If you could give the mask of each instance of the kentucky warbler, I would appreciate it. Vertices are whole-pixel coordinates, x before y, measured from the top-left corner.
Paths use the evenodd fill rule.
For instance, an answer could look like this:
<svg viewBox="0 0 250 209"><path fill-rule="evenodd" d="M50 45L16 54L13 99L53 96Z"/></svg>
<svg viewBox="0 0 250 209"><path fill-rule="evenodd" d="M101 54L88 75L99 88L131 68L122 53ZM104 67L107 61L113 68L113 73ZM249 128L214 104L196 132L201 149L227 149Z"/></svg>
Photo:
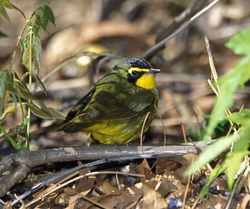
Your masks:
<svg viewBox="0 0 250 209"><path fill-rule="evenodd" d="M159 97L158 92L155 86L155 74L161 71L158 69L154 69L143 57L135 57L125 59L116 65L112 70L112 71L97 81L88 93L80 100L76 104L69 112L63 124L57 129L68 133L82 131L86 133L90 133L93 138L103 144L125 144L140 137L141 131L143 128L143 133L147 131L155 115Z"/></svg>

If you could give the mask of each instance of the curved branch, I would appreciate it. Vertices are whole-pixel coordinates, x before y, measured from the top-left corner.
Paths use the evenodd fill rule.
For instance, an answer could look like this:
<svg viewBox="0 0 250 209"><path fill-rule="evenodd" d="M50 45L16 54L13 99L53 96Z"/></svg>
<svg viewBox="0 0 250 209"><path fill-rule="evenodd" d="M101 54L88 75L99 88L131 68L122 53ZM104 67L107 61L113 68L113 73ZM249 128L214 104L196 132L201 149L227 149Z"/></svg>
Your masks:
<svg viewBox="0 0 250 209"><path fill-rule="evenodd" d="M12 174L4 175L0 178L1 191L0 189L0 197L4 196L9 190L13 186L18 182L25 178L29 171L34 167L42 164L60 162L70 161L85 160L91 160L106 159L115 158L130 157L132 160L136 155L136 158L155 158L160 155L165 157L170 158L181 156L188 153L197 153L195 146L191 145L169 146L161 146L157 147L153 146L143 146L143 155L140 146L112 145L113 146L98 145L88 147L79 147L65 148L46 150L38 150L33 152L12 154L3 158L0 164L0 175L7 171Z"/></svg>

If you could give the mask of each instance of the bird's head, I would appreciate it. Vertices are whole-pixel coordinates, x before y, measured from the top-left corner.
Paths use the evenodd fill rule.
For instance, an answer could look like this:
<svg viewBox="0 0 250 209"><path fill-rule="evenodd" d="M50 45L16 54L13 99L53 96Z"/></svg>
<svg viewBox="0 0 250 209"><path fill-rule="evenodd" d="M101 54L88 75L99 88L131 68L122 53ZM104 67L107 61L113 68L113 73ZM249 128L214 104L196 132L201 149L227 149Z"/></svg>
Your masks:
<svg viewBox="0 0 250 209"><path fill-rule="evenodd" d="M155 88L155 74L160 72L160 70L158 69L154 69L144 58L140 57L131 57L133 58L129 58L125 59L119 63L115 66L114 70L117 70L122 76L126 77L127 81L132 84L145 89L150 89Z"/></svg>

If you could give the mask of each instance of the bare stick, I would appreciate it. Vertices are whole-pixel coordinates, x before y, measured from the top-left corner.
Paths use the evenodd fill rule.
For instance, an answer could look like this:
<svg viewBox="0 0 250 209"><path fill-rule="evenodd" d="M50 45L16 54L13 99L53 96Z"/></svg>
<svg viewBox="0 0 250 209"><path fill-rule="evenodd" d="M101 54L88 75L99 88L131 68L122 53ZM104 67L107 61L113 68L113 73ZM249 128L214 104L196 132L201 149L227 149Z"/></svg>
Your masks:
<svg viewBox="0 0 250 209"><path fill-rule="evenodd" d="M165 38L155 45L146 51L142 56L146 59L148 59L164 48L166 43L174 37L185 28L189 25L202 14L209 10L213 6L221 0L215 0L213 1L204 8L202 10L202 8L207 1L205 0L196 0L196 1L192 6L188 8L182 13L177 17L175 19L171 25L166 29L170 31L171 32L166 33L166 38Z"/></svg>
<svg viewBox="0 0 250 209"><path fill-rule="evenodd" d="M9 190L13 186L18 182L25 178L30 170L35 166L50 163L71 161L84 160L91 160L106 159L115 158L128 157L132 158L136 156L138 158L156 158L160 155L165 157L170 158L181 156L188 153L197 153L194 145L166 146L161 146L157 147L153 146L143 146L143 150L144 154L141 153L139 146L115 145L110 146L100 145L94 145L96 146L84 147L79 147L65 148L46 150L39 150L32 152L11 154L11 155L4 157L0 163L0 175L7 171L11 171L11 175L5 175L1 176L0 181L1 188L0 193L0 197L4 196ZM200 146L204 146L204 144Z"/></svg>
<svg viewBox="0 0 250 209"><path fill-rule="evenodd" d="M147 112L146 116L145 116L141 130L140 137L140 145L142 153L143 155L143 146L142 148L143 137L145 125L148 119L151 112Z"/></svg>

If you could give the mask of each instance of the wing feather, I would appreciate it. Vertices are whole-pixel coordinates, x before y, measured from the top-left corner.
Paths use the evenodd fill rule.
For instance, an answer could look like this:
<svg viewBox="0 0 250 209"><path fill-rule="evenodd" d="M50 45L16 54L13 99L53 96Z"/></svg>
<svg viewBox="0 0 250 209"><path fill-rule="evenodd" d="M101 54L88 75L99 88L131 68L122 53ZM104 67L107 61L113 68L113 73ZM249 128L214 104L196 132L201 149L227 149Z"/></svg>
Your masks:
<svg viewBox="0 0 250 209"><path fill-rule="evenodd" d="M134 88L133 84L128 84L126 80L122 79L115 74L109 74L98 81L88 94L81 99L76 104L68 114L65 121L57 130L63 130L66 132L74 132L96 124L106 122L110 120L121 120L134 117L138 117L138 115L143 115L147 113L154 103L155 99L154 95L150 93L146 90L139 88Z"/></svg>

